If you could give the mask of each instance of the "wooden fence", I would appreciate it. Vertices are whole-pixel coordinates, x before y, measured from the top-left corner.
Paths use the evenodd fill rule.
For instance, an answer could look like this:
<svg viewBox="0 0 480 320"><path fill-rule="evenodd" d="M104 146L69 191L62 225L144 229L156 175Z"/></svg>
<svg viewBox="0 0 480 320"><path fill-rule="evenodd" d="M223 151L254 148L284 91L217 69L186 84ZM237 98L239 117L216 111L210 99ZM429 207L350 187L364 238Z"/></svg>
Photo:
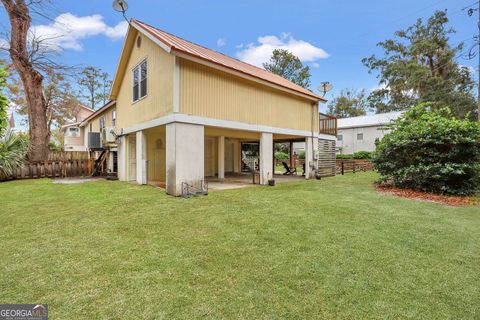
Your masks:
<svg viewBox="0 0 480 320"><path fill-rule="evenodd" d="M52 160L31 162L26 162L22 167L18 169L16 174L12 179L26 179L45 178L68 177L73 177L88 176L90 171L89 159L85 160Z"/></svg>
<svg viewBox="0 0 480 320"><path fill-rule="evenodd" d="M373 170L373 164L370 160L356 159L338 159L337 158L336 163L337 174L342 174L351 172L352 173L358 172L361 171L368 171Z"/></svg>
<svg viewBox="0 0 480 320"><path fill-rule="evenodd" d="M88 152L75 152L53 151L48 154L48 160L42 161L25 161L22 167L18 168L15 174L7 178L6 180L17 179L26 179L68 177L73 177L90 176L92 167Z"/></svg>
<svg viewBox="0 0 480 320"><path fill-rule="evenodd" d="M86 151L74 151L70 152L60 151L51 151L48 156L48 160L50 161L71 160L88 160L90 154Z"/></svg>

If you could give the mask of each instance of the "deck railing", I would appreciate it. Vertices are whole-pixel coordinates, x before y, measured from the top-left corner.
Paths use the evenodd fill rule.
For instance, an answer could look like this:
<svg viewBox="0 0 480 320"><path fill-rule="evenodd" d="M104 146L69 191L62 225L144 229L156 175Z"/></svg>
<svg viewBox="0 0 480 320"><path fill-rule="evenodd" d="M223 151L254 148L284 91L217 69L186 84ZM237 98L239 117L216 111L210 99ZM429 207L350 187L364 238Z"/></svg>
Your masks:
<svg viewBox="0 0 480 320"><path fill-rule="evenodd" d="M333 116L321 113L319 115L319 133L322 134L337 136L337 129L338 131L337 122L337 118Z"/></svg>

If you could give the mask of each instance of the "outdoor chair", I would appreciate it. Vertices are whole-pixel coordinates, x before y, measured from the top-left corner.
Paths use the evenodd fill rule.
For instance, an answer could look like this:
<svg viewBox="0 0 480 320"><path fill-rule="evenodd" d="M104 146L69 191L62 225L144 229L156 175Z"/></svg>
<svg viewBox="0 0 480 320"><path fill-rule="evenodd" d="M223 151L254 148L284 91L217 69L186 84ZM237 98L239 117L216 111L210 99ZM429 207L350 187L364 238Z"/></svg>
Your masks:
<svg viewBox="0 0 480 320"><path fill-rule="evenodd" d="M285 161L282 161L282 164L285 169L285 173L284 171L283 175L296 175L297 173L296 168L294 167L289 167Z"/></svg>

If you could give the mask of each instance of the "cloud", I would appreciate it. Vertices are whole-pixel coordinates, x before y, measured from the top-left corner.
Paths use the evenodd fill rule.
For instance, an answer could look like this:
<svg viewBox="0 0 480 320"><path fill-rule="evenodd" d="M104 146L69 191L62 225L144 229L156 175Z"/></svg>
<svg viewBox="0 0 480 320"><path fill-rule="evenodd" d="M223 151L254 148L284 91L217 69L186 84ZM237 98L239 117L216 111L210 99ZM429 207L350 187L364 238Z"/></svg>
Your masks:
<svg viewBox="0 0 480 320"><path fill-rule="evenodd" d="M217 45L218 47L222 47L226 45L226 39L224 38L219 38L217 41Z"/></svg>
<svg viewBox="0 0 480 320"><path fill-rule="evenodd" d="M241 60L248 63L261 67L263 63L269 60L274 49L284 49L289 51L298 57L303 62L309 62L314 63L315 61L329 57L329 55L326 51L303 40L298 40L288 33L282 33L280 37L269 35L258 37L257 43L251 43L244 47L243 46L237 49L242 49L235 54Z"/></svg>
<svg viewBox="0 0 480 320"><path fill-rule="evenodd" d="M96 14L88 16L79 16L69 13L63 13L55 18L52 23L45 25L36 25L32 27L31 32L36 38L42 40L42 45L54 50L70 49L79 51L83 49L81 40L94 36L101 35L107 36L113 40L117 40L125 35L128 27L128 23L123 21L114 26L108 26L104 21L103 16Z"/></svg>
<svg viewBox="0 0 480 320"><path fill-rule="evenodd" d="M7 39L0 38L0 49L7 50L8 50L10 46L9 41L5 40Z"/></svg>
<svg viewBox="0 0 480 320"><path fill-rule="evenodd" d="M237 49L242 49L244 46L244 44L242 43L237 45L234 47Z"/></svg>

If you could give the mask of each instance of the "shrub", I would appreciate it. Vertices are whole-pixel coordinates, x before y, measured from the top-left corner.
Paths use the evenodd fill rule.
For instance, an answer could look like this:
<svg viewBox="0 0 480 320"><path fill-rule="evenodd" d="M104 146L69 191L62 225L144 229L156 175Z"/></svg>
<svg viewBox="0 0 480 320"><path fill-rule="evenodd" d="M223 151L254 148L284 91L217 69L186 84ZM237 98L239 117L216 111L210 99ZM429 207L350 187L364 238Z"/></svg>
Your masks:
<svg viewBox="0 0 480 320"><path fill-rule="evenodd" d="M289 155L287 153L279 151L278 151L276 152L275 153L275 159L280 160L287 160L289 159Z"/></svg>
<svg viewBox="0 0 480 320"><path fill-rule="evenodd" d="M298 152L298 159L305 160L305 152L306 151L302 150Z"/></svg>
<svg viewBox="0 0 480 320"><path fill-rule="evenodd" d="M27 152L29 147L29 143L27 138L24 135L16 134L11 131L7 131L3 137L0 137L0 180L4 180L12 176L16 171L23 164Z"/></svg>
<svg viewBox="0 0 480 320"><path fill-rule="evenodd" d="M336 157L338 159L353 159L353 155L351 154L337 154Z"/></svg>
<svg viewBox="0 0 480 320"><path fill-rule="evenodd" d="M389 126L392 131L381 140L377 142L373 160L377 170L382 175L381 182L388 182L398 187L443 194L460 195L466 195L473 194L478 190L480 181L480 123L453 119L450 110L446 108L432 112L427 104L422 104L406 113Z"/></svg>
<svg viewBox="0 0 480 320"><path fill-rule="evenodd" d="M336 157L338 159L371 159L372 157L372 152L362 151L358 151L360 152L356 152L353 154L337 154Z"/></svg>
<svg viewBox="0 0 480 320"><path fill-rule="evenodd" d="M364 151L358 151L360 152L355 152L353 155L353 159L371 159L372 157L372 152Z"/></svg>

